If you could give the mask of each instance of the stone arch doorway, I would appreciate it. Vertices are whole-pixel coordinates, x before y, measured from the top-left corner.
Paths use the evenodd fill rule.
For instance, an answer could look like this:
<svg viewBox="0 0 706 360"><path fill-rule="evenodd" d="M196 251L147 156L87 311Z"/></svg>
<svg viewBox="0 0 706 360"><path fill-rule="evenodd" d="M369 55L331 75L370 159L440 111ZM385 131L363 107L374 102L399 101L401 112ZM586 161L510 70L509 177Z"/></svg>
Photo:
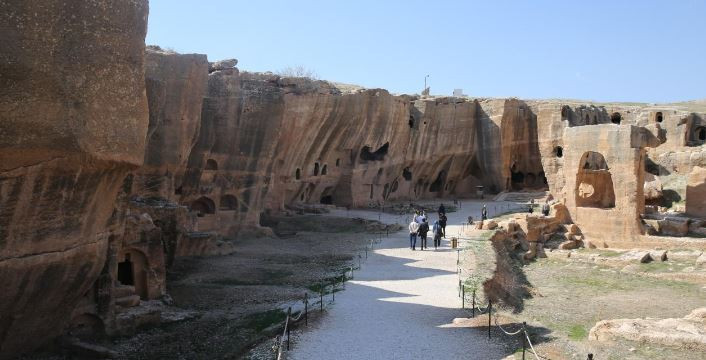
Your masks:
<svg viewBox="0 0 706 360"><path fill-rule="evenodd" d="M614 187L611 174L607 163L603 155L597 152L589 151L583 154L579 163L576 180L575 191L575 199L577 207L611 208L615 207L615 198Z"/></svg>
<svg viewBox="0 0 706 360"><path fill-rule="evenodd" d="M134 249L130 249L123 252L119 259L123 261L118 262L118 267L117 280L123 285L135 287L135 292L139 295L141 299L148 299L148 287L147 274L148 264L147 257L141 251Z"/></svg>
<svg viewBox="0 0 706 360"><path fill-rule="evenodd" d="M234 195L226 194L227 195L222 195L220 199L220 210L237 210L238 208L238 200Z"/></svg>
<svg viewBox="0 0 706 360"><path fill-rule="evenodd" d="M196 212L198 217L202 217L208 214L214 214L216 207L214 201L209 198L204 196L194 201L191 205L191 210Z"/></svg>

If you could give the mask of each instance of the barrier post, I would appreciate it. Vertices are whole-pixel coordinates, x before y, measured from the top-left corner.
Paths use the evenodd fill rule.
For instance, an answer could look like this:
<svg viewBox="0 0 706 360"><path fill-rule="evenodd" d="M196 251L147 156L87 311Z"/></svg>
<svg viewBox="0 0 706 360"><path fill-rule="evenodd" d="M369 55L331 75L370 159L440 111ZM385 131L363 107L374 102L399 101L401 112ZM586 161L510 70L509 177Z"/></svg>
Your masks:
<svg viewBox="0 0 706 360"><path fill-rule="evenodd" d="M368 256L368 248L366 245L365 250L365 257L367 260Z"/></svg>
<svg viewBox="0 0 706 360"><path fill-rule="evenodd" d="M526 338L525 340L526 332L526 322L523 322L522 332L521 330L520 335L522 338L522 359L525 360L526 346Z"/></svg>
<svg viewBox="0 0 706 360"><path fill-rule="evenodd" d="M290 331L289 320L291 317L291 307L289 307L288 310L287 320L286 324L287 328L286 330L287 332L287 350L290 350Z"/></svg>
<svg viewBox="0 0 706 360"><path fill-rule="evenodd" d="M472 317L475 317L476 299L476 291L474 288L472 295L472 307L473 305L472 312Z"/></svg>
<svg viewBox="0 0 706 360"><path fill-rule="evenodd" d="M331 280L332 288L332 301L336 302L335 301L335 278Z"/></svg>
<svg viewBox="0 0 706 360"><path fill-rule="evenodd" d="M462 309L465 309L465 285L462 285Z"/></svg>
<svg viewBox="0 0 706 360"><path fill-rule="evenodd" d="M322 312L323 310L323 300L324 284L323 279L321 279L320 288L320 308Z"/></svg>
<svg viewBox="0 0 706 360"><path fill-rule="evenodd" d="M345 290L346 276L344 271L344 274L342 276L342 285L344 290Z"/></svg>
<svg viewBox="0 0 706 360"><path fill-rule="evenodd" d="M492 302L489 298L488 303L488 337L490 340L491 336L491 322L492 306Z"/></svg>
<svg viewBox="0 0 706 360"><path fill-rule="evenodd" d="M305 293L304 299L305 311L304 315L305 321L305 326L308 326L308 293Z"/></svg>

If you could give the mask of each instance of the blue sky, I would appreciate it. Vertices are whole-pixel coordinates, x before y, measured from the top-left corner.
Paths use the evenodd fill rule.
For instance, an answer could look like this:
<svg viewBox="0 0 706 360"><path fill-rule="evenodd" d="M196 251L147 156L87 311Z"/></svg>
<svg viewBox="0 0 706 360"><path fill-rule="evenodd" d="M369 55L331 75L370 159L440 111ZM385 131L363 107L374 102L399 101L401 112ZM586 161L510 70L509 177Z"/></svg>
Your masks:
<svg viewBox="0 0 706 360"><path fill-rule="evenodd" d="M383 88L400 93L419 93L428 73L432 94L451 94L454 88L462 88L466 94L479 97L566 98L605 101L666 102L706 98L706 0L680 0L508 1L320 0L263 0L233 1L151 0L147 42L185 53L206 53L211 60L236 57L242 71L278 71L288 66L301 65L314 71L322 79Z"/></svg>

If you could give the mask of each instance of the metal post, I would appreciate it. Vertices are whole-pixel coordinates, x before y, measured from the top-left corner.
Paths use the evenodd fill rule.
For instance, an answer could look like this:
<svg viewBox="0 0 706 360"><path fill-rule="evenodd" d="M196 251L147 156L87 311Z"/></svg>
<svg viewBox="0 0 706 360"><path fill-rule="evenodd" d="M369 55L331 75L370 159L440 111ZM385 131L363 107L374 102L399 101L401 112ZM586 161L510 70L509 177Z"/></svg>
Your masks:
<svg viewBox="0 0 706 360"><path fill-rule="evenodd" d="M457 249L457 264L461 263L460 262L460 251L461 250Z"/></svg>
<svg viewBox="0 0 706 360"><path fill-rule="evenodd" d="M465 285L462 285L462 309L465 309Z"/></svg>
<svg viewBox="0 0 706 360"><path fill-rule="evenodd" d="M523 325L522 330L520 333L520 334L522 338L522 359L525 360L526 344L525 340L526 328L526 322L523 322Z"/></svg>
<svg viewBox="0 0 706 360"><path fill-rule="evenodd" d="M458 289L459 297L461 297L461 281L459 278L459 282Z"/></svg>
<svg viewBox="0 0 706 360"><path fill-rule="evenodd" d="M323 301L324 283L322 278L320 285L320 308L322 312L323 310Z"/></svg>
<svg viewBox="0 0 706 360"><path fill-rule="evenodd" d="M335 301L335 277L332 281L332 301Z"/></svg>
<svg viewBox="0 0 706 360"><path fill-rule="evenodd" d="M345 290L346 277L345 272L342 276L342 281L343 289Z"/></svg>
<svg viewBox="0 0 706 360"><path fill-rule="evenodd" d="M287 330L287 350L290 350L290 331L289 320L291 317L291 307L288 308L287 323L286 322Z"/></svg>
<svg viewBox="0 0 706 360"><path fill-rule="evenodd" d="M491 337L491 322L492 306L492 302L489 298L488 303L488 334L489 340Z"/></svg>
<svg viewBox="0 0 706 360"><path fill-rule="evenodd" d="M472 307L473 305L472 312L472 317L475 317L476 299L476 291L474 288L472 295Z"/></svg>
<svg viewBox="0 0 706 360"><path fill-rule="evenodd" d="M367 260L368 256L368 248L366 245L365 250L365 257Z"/></svg>
<svg viewBox="0 0 706 360"><path fill-rule="evenodd" d="M304 316L305 320L305 326L308 326L308 293L305 293L304 302L305 308L305 312Z"/></svg>

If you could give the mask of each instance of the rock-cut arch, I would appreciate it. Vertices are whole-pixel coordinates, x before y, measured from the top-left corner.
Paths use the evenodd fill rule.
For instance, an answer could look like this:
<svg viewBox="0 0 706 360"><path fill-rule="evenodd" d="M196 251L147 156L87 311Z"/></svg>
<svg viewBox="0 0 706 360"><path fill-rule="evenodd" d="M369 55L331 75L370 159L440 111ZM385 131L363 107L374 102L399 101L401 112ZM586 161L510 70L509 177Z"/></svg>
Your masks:
<svg viewBox="0 0 706 360"><path fill-rule="evenodd" d="M191 210L197 213L197 216L201 217L207 214L214 214L216 209L215 204L213 200L209 198L204 196L192 202L191 206Z"/></svg>
<svg viewBox="0 0 706 360"><path fill-rule="evenodd" d="M227 194L222 196L221 195L219 204L220 206L220 210L237 210L238 206L238 199L233 195Z"/></svg>
<svg viewBox="0 0 706 360"><path fill-rule="evenodd" d="M576 205L580 207L611 208L615 207L615 198L614 187L611 174L607 163L603 155L597 152L589 151L583 154L579 163L576 179L575 194Z"/></svg>

